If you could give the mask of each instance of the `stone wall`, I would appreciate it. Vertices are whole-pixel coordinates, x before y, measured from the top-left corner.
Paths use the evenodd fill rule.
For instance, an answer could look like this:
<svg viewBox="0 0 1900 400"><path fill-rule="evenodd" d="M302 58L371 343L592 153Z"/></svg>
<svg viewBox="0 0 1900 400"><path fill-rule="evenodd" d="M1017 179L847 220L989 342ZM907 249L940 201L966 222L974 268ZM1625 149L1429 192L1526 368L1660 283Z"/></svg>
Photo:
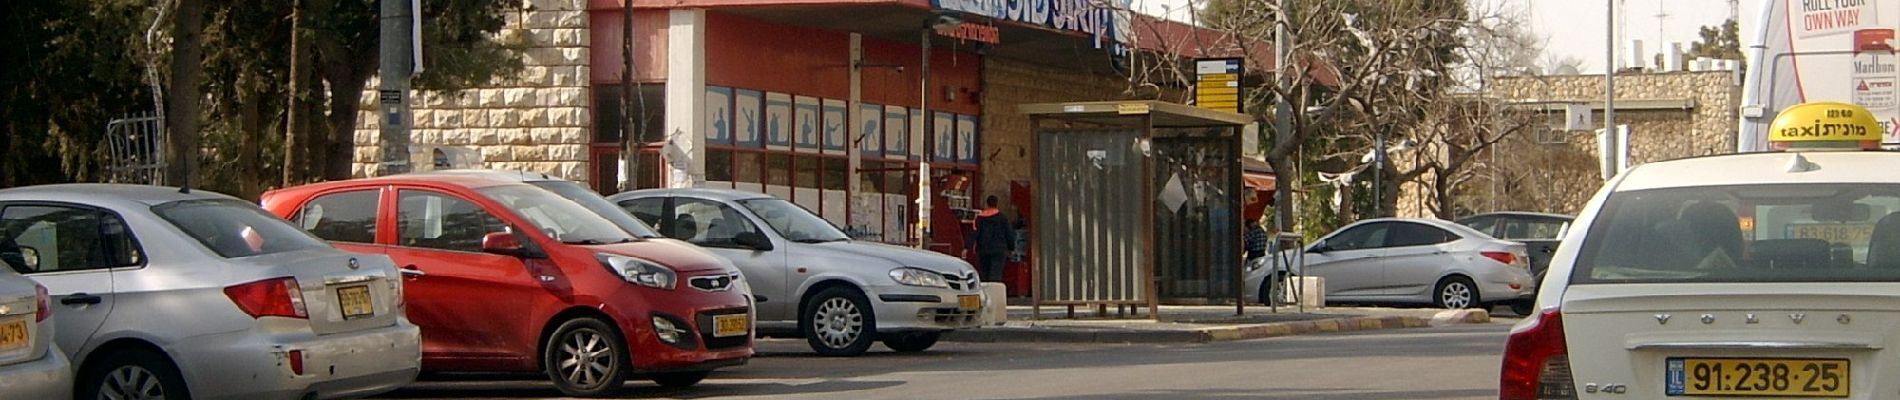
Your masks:
<svg viewBox="0 0 1900 400"><path fill-rule="evenodd" d="M1111 100L1123 99L1128 85L1126 80L1104 70L1096 73L1051 67L998 57L985 57L983 73L981 158L982 176L981 195L994 195L1007 200L1011 181L1031 182L1031 162L1033 155L1029 117L1017 111L1018 105L1040 103Z"/></svg>
<svg viewBox="0 0 1900 400"><path fill-rule="evenodd" d="M1630 126L1629 157L1632 166L1650 162L1734 152L1738 133L1741 89L1733 71L1708 71L1700 72L1634 73L1617 75L1616 81L1618 102L1617 123ZM1527 136L1498 145L1499 166L1508 169L1466 183L1467 193L1477 193L1461 199L1463 207L1480 213L1494 208L1514 211L1577 212L1602 185L1597 165L1597 138L1592 130L1554 133L1562 142L1543 142ZM1489 94L1510 103L1562 102L1595 104L1593 127L1601 125L1604 84L1602 75L1505 77L1495 80ZM1433 217L1433 213L1426 208L1431 191L1420 183L1404 183L1396 215L1407 217ZM1688 108L1630 109L1635 102L1656 100L1689 101ZM1536 167L1529 171L1511 168ZM1495 191L1496 200L1489 199Z"/></svg>
<svg viewBox="0 0 1900 400"><path fill-rule="evenodd" d="M1631 125L1630 161L1632 165L1655 161L1733 152L1739 127L1738 109L1741 98L1741 89L1733 71L1706 71L1629 74L1618 75L1616 81L1618 100L1692 100L1693 108L1664 110L1630 110L1620 105L1617 111L1617 123ZM1497 79L1491 94L1510 101L1602 102L1604 93L1603 77L1599 75L1572 75L1539 77L1510 77ZM1578 149L1595 153L1594 139L1590 137L1592 144ZM1589 132L1572 132L1571 136L1590 136ZM1592 116L1601 123L1601 109Z"/></svg>
<svg viewBox="0 0 1900 400"><path fill-rule="evenodd" d="M590 118L588 89L589 36L586 0L530 0L532 10L524 12L508 12L502 35L525 35L528 47L521 55L526 67L519 76L500 79L483 86L454 93L416 91L412 99L414 122L411 137L414 146L439 145L478 150L485 168L537 171L577 181L586 181ZM379 156L376 144L380 128L376 98L377 81L372 80L364 94L356 135L355 176L370 176Z"/></svg>

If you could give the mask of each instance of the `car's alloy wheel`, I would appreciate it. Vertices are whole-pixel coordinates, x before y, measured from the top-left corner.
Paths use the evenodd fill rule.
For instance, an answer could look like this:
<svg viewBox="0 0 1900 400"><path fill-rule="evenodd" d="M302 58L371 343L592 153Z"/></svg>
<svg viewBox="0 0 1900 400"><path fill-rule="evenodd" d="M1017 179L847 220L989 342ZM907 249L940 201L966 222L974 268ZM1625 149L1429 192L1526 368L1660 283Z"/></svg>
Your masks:
<svg viewBox="0 0 1900 400"><path fill-rule="evenodd" d="M550 340L545 351L546 369L556 387L566 394L572 396L603 396L618 391L626 379L628 372L628 355L622 337L603 322L588 317L564 322Z"/></svg>
<svg viewBox="0 0 1900 400"><path fill-rule="evenodd" d="M1461 277L1452 277L1441 281L1436 292L1436 302L1439 307L1450 309L1459 309L1470 308L1479 302L1478 295L1468 279Z"/></svg>
<svg viewBox="0 0 1900 400"><path fill-rule="evenodd" d="M802 322L806 330L808 342L819 354L829 356L857 356L867 350L875 333L875 319L864 296L854 289L843 287L827 288L814 297Z"/></svg>
<svg viewBox="0 0 1900 400"><path fill-rule="evenodd" d="M171 364L161 356L148 351L138 350L122 350L111 354L103 353L99 356L115 358L119 360L90 368L83 374L78 399L115 400L153 400L190 398L182 377Z"/></svg>
<svg viewBox="0 0 1900 400"><path fill-rule="evenodd" d="M100 389L100 398L132 400L154 400L166 398L164 386L152 372L136 365L127 365L114 370L108 374Z"/></svg>

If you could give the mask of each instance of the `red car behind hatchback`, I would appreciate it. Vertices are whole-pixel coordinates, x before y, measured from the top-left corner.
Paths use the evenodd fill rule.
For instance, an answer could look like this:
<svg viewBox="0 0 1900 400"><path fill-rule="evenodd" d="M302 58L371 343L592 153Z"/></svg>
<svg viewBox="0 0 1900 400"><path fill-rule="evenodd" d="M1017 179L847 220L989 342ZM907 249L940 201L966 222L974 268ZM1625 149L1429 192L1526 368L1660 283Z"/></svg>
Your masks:
<svg viewBox="0 0 1900 400"><path fill-rule="evenodd" d="M634 236L579 205L540 188L521 183L467 176L401 176L313 184L266 193L263 207L348 251L387 254L402 268L409 319L421 327L424 372L546 372L557 387L570 396L599 396L614 393L630 376L641 374L664 386L691 386L716 368L745 364L752 354L752 322L744 292L735 289L739 273L726 260L688 245Z"/></svg>

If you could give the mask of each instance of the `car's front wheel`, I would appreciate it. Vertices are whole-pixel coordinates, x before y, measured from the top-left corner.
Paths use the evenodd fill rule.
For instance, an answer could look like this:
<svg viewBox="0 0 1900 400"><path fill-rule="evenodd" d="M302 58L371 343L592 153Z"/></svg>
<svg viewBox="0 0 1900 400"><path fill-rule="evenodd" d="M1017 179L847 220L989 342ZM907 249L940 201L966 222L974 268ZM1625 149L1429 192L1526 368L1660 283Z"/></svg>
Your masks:
<svg viewBox="0 0 1900 400"><path fill-rule="evenodd" d="M619 391L630 373L630 357L623 336L619 334L606 323L595 318L580 318L564 322L549 339L543 353L544 367L556 387L567 396L584 397L599 397L611 395Z"/></svg>
<svg viewBox="0 0 1900 400"><path fill-rule="evenodd" d="M1439 307L1449 309L1460 309L1471 308L1482 304L1479 294L1474 283L1468 278L1460 276L1452 276L1443 279L1439 282L1434 292L1435 304Z"/></svg>
<svg viewBox="0 0 1900 400"><path fill-rule="evenodd" d="M162 355L145 350L133 349L120 351L112 354L96 354L109 358L81 373L76 399L187 399L191 397L180 372Z"/></svg>
<svg viewBox="0 0 1900 400"><path fill-rule="evenodd" d="M918 332L892 335L883 340L884 345L897 352L903 353L920 352L928 349L938 342L942 333L935 331L929 332Z"/></svg>
<svg viewBox="0 0 1900 400"><path fill-rule="evenodd" d="M819 354L825 356L858 356L867 351L875 334L875 317L864 294L850 287L834 286L817 293L806 306L801 322L810 346Z"/></svg>

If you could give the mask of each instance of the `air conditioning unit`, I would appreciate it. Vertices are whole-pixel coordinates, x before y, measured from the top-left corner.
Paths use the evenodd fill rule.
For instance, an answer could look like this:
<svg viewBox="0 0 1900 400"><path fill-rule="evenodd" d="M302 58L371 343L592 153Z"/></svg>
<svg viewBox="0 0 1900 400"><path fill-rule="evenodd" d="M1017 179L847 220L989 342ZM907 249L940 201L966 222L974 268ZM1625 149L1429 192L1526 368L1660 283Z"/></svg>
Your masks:
<svg viewBox="0 0 1900 400"><path fill-rule="evenodd" d="M479 150L472 147L426 144L415 144L410 146L410 154L411 170L417 172L456 169L472 169L481 167L483 158Z"/></svg>

